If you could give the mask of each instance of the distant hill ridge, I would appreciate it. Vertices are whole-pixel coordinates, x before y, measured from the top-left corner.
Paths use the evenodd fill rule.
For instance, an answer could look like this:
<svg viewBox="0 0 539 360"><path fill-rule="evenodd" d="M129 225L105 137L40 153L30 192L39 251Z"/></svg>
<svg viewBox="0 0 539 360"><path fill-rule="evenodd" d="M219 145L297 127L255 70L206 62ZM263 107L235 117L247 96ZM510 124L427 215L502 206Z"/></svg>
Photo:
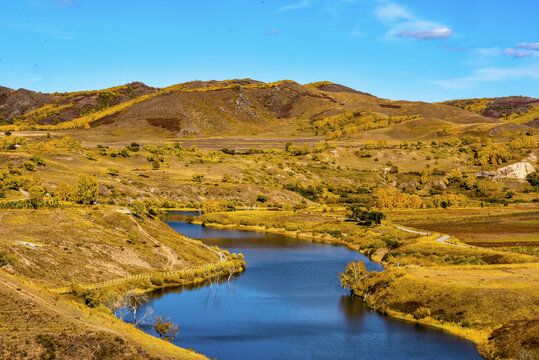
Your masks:
<svg viewBox="0 0 539 360"><path fill-rule="evenodd" d="M535 98L520 96L507 96L509 97L485 98L451 100L442 103L454 106L477 113L483 116L499 119L505 122L518 124L522 124L539 129L539 99Z"/></svg>
<svg viewBox="0 0 539 360"><path fill-rule="evenodd" d="M24 89L14 90L0 86L0 129L8 130L121 129L125 131L149 131L159 129L174 136L208 136L226 134L249 134L264 131L273 131L276 127L287 125L314 128L315 123L338 138L358 132L375 129L390 137L425 130L447 134L455 129L491 130L495 126L504 125L499 120L481 115L462 107L459 103L434 103L387 100L338 84L326 81L303 85L290 80L266 83L250 79L234 79L221 81L193 81L174 85L164 88L156 88L137 82L100 90L45 94Z"/></svg>

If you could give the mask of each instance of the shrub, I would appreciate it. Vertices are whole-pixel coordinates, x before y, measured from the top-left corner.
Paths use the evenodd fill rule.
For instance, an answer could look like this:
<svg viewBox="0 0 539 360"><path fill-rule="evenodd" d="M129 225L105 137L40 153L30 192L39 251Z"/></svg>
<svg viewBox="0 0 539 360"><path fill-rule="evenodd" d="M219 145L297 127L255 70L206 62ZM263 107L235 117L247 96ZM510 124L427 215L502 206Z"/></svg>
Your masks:
<svg viewBox="0 0 539 360"><path fill-rule="evenodd" d="M36 164L37 165L42 166L46 166L44 159L37 155L32 155L34 156L30 157L30 160Z"/></svg>
<svg viewBox="0 0 539 360"><path fill-rule="evenodd" d="M107 174L111 176L115 177L119 175L119 170L114 168L111 168L107 169Z"/></svg>
<svg viewBox="0 0 539 360"><path fill-rule="evenodd" d="M201 183L204 179L204 175L202 174L196 174L192 176L193 181L198 182L196 183Z"/></svg>
<svg viewBox="0 0 539 360"><path fill-rule="evenodd" d="M430 309L425 307L420 306L414 311L413 316L416 319L423 319L430 316L431 314Z"/></svg>
<svg viewBox="0 0 539 360"><path fill-rule="evenodd" d="M526 176L526 179L530 185L537 189L539 189L539 174L536 170L536 172L531 173Z"/></svg>
<svg viewBox="0 0 539 360"><path fill-rule="evenodd" d="M134 152L138 152L140 149L140 147L138 143L134 142L132 143L131 144L131 145L127 147L128 150Z"/></svg>
<svg viewBox="0 0 539 360"><path fill-rule="evenodd" d="M155 286L162 286L164 282L164 278L160 275L152 275L150 279L150 282Z"/></svg>
<svg viewBox="0 0 539 360"><path fill-rule="evenodd" d="M267 202L267 197L263 195L258 195L256 199L257 203L258 202L264 203Z"/></svg>
<svg viewBox="0 0 539 360"><path fill-rule="evenodd" d="M15 265L18 261L18 260L17 256L6 251L0 251L0 267L8 265Z"/></svg>
<svg viewBox="0 0 539 360"><path fill-rule="evenodd" d="M36 169L36 164L30 161L26 161L23 163L23 167L28 171L35 171Z"/></svg>

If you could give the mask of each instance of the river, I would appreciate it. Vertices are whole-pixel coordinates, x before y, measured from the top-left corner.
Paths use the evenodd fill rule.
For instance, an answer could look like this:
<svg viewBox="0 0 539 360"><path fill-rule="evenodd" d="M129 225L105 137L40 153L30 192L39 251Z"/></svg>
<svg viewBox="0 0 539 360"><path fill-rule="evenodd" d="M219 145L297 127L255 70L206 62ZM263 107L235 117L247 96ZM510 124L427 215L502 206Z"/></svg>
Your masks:
<svg viewBox="0 0 539 360"><path fill-rule="evenodd" d="M209 245L216 245L230 251L244 254L247 265L245 273L217 285L186 289L176 288L155 292L146 306L151 306L156 314L161 314L180 325L181 332L173 342L179 346L193 349L209 357L221 360L268 359L481 359L473 343L435 329L389 318L369 310L360 299L352 297L339 286L338 273L343 271L350 260L364 260L368 270L382 271L383 267L359 253L342 246L319 244L280 235L216 229L180 222L168 222L172 228L189 237L202 240ZM156 335L147 324L143 330Z"/></svg>

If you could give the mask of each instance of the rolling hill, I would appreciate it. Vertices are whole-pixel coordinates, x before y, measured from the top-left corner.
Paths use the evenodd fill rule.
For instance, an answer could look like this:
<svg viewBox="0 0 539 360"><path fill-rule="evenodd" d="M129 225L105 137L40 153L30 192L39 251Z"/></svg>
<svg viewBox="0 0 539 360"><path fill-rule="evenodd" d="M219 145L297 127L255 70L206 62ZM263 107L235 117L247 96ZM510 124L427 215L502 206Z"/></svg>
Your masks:
<svg viewBox="0 0 539 360"><path fill-rule="evenodd" d="M433 103L389 100L327 81L303 85L289 80L267 83L248 79L221 81L194 81L161 88L154 88L138 82L101 90L45 94L22 89L16 90L0 87L0 129L5 130L58 130L81 129L98 131L147 132L159 132L169 137L232 135L277 134L285 128L288 136L294 130L302 131L307 135L319 135L316 125L323 121L326 128L320 135L329 134L331 138L357 137L366 131L372 131L384 138L420 138L424 136L441 136L461 134L469 131L480 134L501 134L508 130L526 130L525 125L506 129L501 121L490 112L480 111L481 107L467 105L468 101L462 100L444 103ZM530 98L523 98L528 106L534 102ZM492 132L497 127L499 131Z"/></svg>
<svg viewBox="0 0 539 360"><path fill-rule="evenodd" d="M483 116L501 120L508 123L522 124L530 127L539 128L539 99L529 97L517 96L511 96L507 97L470 99L453 100L444 102L444 104L456 107L474 112Z"/></svg>

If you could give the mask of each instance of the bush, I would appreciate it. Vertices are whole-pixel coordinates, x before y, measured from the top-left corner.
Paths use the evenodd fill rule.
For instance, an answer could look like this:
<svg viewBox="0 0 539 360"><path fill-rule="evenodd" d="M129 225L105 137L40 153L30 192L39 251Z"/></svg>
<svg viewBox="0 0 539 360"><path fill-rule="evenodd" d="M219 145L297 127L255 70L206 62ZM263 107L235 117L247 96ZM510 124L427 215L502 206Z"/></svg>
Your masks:
<svg viewBox="0 0 539 360"><path fill-rule="evenodd" d="M423 319L430 316L431 314L430 309L425 307L420 306L414 311L413 315L415 319Z"/></svg>
<svg viewBox="0 0 539 360"><path fill-rule="evenodd" d="M17 256L6 251L0 251L0 267L8 265L15 265L18 261L18 260Z"/></svg>
<svg viewBox="0 0 539 360"><path fill-rule="evenodd" d="M108 170L107 168L107 174L111 176L115 177L119 175L119 173L118 169L113 168L109 168Z"/></svg>
<svg viewBox="0 0 539 360"><path fill-rule="evenodd" d="M30 157L30 160L36 164L37 165L42 166L46 166L44 159L37 155L32 155L34 156Z"/></svg>
<svg viewBox="0 0 539 360"><path fill-rule="evenodd" d="M30 161L26 161L23 163L23 167L28 171L35 171L36 169L36 164Z"/></svg>
<svg viewBox="0 0 539 360"><path fill-rule="evenodd" d="M539 174L536 170L536 172L531 173L526 176L526 179L530 185L537 189L539 189Z"/></svg>
<svg viewBox="0 0 539 360"><path fill-rule="evenodd" d="M196 174L192 176L193 181L198 182L196 183L201 183L204 179L204 175L202 174Z"/></svg>
<svg viewBox="0 0 539 360"><path fill-rule="evenodd" d="M162 286L164 282L164 278L160 275L152 275L150 279L150 282L155 286Z"/></svg>
<svg viewBox="0 0 539 360"><path fill-rule="evenodd" d="M258 195L256 199L257 203L258 202L264 203L267 202L267 197L263 195Z"/></svg>
<svg viewBox="0 0 539 360"><path fill-rule="evenodd" d="M128 150L134 152L138 152L140 149L140 147L138 143L134 142L132 143L131 144L131 145L127 147Z"/></svg>

